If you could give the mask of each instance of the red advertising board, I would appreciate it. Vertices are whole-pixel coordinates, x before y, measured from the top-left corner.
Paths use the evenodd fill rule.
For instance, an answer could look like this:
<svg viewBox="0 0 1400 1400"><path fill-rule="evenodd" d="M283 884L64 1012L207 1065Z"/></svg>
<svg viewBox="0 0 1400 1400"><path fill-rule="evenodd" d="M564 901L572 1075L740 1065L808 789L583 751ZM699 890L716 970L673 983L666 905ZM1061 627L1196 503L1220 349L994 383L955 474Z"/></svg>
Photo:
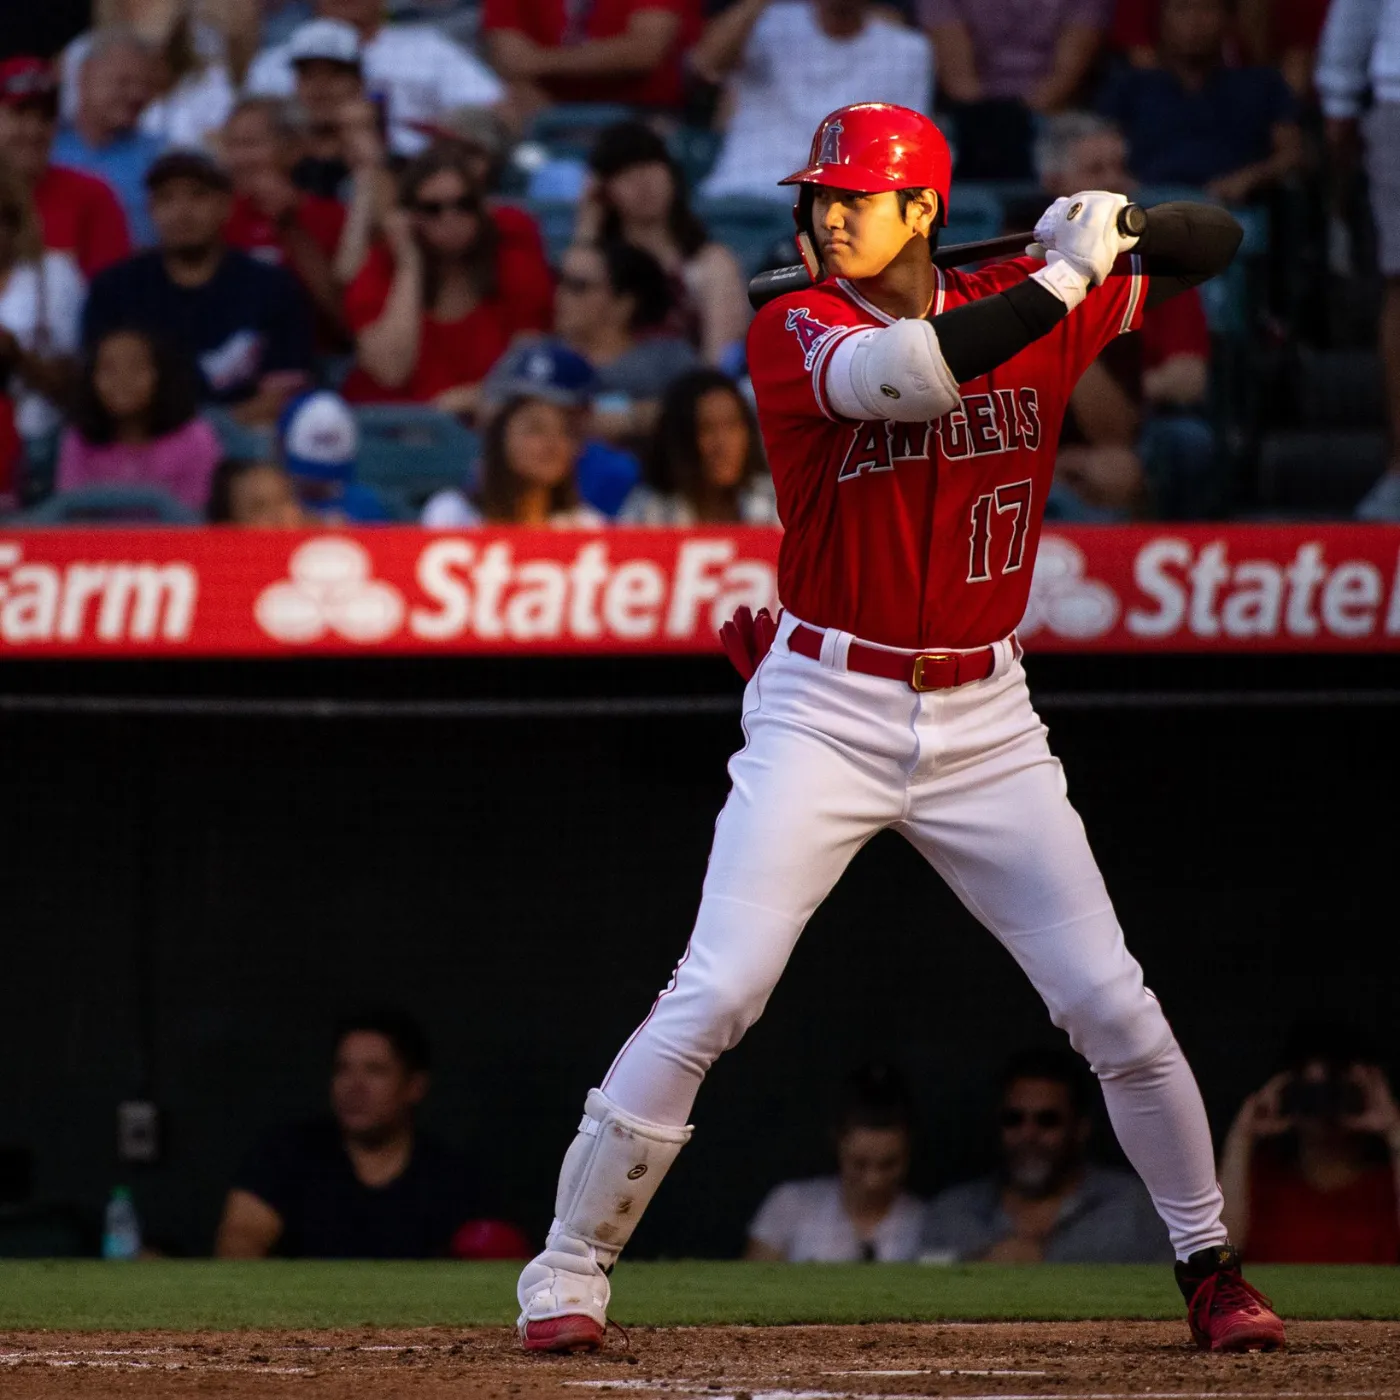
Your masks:
<svg viewBox="0 0 1400 1400"><path fill-rule="evenodd" d="M779 532L759 529L589 532L491 530L439 533L399 528L311 532L155 529L0 530L0 656L276 656L297 653L689 653L717 650L716 628L741 604L775 607ZM1041 543L1021 638L1031 650L1070 652L1209 651L1400 651L1400 526L1298 525L1047 529Z"/></svg>

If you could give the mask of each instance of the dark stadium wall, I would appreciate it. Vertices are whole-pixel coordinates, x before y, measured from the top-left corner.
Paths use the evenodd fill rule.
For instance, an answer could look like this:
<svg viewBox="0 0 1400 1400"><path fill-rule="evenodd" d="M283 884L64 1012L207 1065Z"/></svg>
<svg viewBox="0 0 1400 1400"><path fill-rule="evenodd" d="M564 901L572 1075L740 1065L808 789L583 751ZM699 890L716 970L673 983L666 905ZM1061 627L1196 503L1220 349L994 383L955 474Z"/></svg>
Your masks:
<svg viewBox="0 0 1400 1400"><path fill-rule="evenodd" d="M151 1243L174 1254L208 1253L222 1194L240 1156L263 1127L320 1111L325 1098L329 1025L340 1010L365 1000L394 1000L419 1014L435 1041L439 1066L423 1122L467 1150L497 1185L492 1208L539 1235L548 1223L556 1169L587 1092L648 1006L684 946L738 729L735 713L617 718L345 718L0 713L0 860L3 864L0 1140L33 1147L38 1195L78 1202L95 1216L113 1182L131 1182ZM1209 706L1056 704L1044 711L1130 939L1200 1075L1216 1128L1266 1075L1290 1018L1303 1012L1353 1015L1381 1034L1395 1066L1394 707ZM1011 960L896 836L872 841L809 928L763 1022L715 1069L695 1111L696 1135L637 1236L637 1254L734 1254L761 1195L780 1179L828 1170L825 1118L838 1078L863 1057L891 1058L909 1072L921 1104L915 1186L923 1192L976 1170L986 1161L989 1089L1001 1057L1020 1044L1059 1039ZM117 1101L148 1094L164 1114L165 1152L155 1167L121 1167L114 1156Z"/></svg>

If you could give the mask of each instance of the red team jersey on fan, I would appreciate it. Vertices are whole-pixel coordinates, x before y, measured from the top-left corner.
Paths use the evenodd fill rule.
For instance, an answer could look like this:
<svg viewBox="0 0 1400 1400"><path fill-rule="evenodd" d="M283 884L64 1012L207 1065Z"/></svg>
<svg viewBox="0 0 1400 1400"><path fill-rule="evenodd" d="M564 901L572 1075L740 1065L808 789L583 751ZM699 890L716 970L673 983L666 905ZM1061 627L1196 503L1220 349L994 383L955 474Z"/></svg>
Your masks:
<svg viewBox="0 0 1400 1400"><path fill-rule="evenodd" d="M748 335L748 362L784 531L779 563L779 595L786 609L813 625L839 629L871 642L904 649L975 648L1008 637L1024 614L1061 427L1071 391L1087 367L1117 335L1140 328L1147 284L1139 257L1124 256L1112 276L1051 332L993 372L961 386L962 407L932 423L855 422L837 417L825 398L825 378L833 348L859 330L892 323L847 283L836 279L778 299L758 311ZM1027 278L1041 264L1022 258L970 273L939 269L934 315L999 292Z"/></svg>

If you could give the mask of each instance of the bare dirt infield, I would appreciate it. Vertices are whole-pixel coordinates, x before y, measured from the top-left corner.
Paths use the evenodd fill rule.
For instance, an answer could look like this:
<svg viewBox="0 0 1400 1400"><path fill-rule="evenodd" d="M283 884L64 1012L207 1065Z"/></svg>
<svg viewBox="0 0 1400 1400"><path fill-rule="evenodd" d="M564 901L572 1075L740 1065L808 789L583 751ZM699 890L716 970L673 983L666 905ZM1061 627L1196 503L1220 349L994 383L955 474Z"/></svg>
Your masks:
<svg viewBox="0 0 1400 1400"><path fill-rule="evenodd" d="M510 1331L444 1329L197 1333L11 1333L0 1335L0 1395L9 1400L117 1396L170 1397L410 1397L414 1400L685 1400L840 1400L848 1397L918 1400L928 1396L1057 1397L1061 1400L1221 1397L1391 1397L1400 1400L1400 1322L1311 1322L1291 1324L1289 1351L1272 1355L1212 1356L1191 1349L1183 1323L1081 1322L633 1329L626 1345L616 1331L600 1355L572 1358L526 1356Z"/></svg>

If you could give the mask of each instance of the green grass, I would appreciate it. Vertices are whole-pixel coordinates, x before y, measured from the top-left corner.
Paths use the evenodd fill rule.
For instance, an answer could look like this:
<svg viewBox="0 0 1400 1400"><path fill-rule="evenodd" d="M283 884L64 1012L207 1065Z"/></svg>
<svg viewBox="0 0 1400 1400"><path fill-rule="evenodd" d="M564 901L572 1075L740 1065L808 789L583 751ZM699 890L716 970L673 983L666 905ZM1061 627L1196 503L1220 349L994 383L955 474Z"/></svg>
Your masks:
<svg viewBox="0 0 1400 1400"><path fill-rule="evenodd" d="M339 1326L508 1325L514 1318L514 1264L155 1261L135 1264L62 1261L0 1261L0 1329L230 1329L248 1327L314 1328ZM1050 1320L1178 1317L1182 1308L1168 1269L1152 1267L1038 1266L790 1266L706 1262L626 1263L615 1275L613 1315L626 1325L850 1323L952 1319ZM1260 1267L1250 1274L1291 1318L1400 1319L1400 1270L1392 1268Z"/></svg>

